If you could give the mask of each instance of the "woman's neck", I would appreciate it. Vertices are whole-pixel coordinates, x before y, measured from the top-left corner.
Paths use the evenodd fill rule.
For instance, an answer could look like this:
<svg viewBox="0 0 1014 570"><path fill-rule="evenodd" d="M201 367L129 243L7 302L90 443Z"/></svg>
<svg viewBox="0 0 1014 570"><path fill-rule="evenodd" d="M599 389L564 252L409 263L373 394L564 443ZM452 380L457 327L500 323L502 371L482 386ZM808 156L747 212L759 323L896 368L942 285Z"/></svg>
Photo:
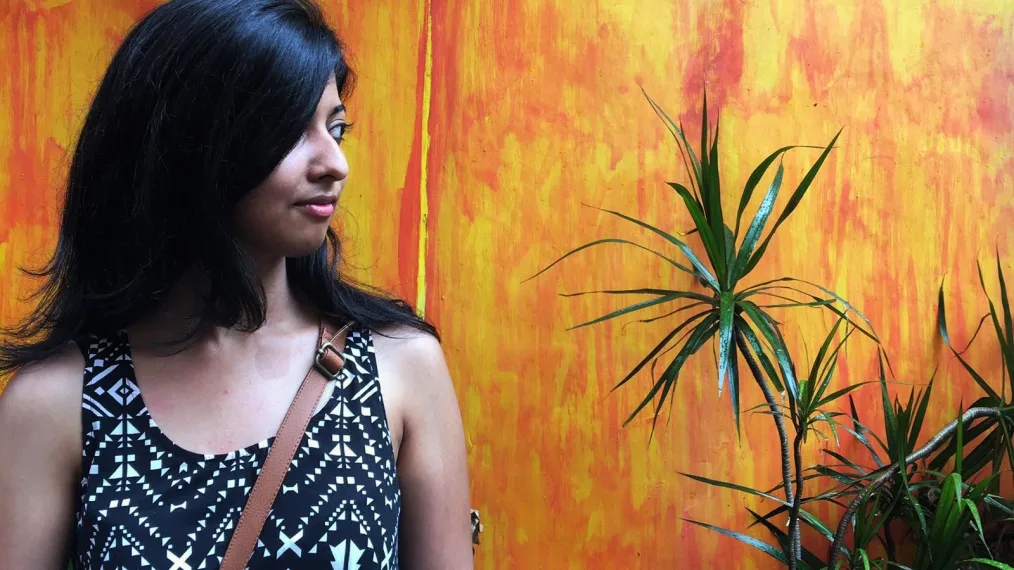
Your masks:
<svg viewBox="0 0 1014 570"><path fill-rule="evenodd" d="M239 330L240 324L232 328L214 327L201 333L197 342L219 345L236 342L249 342L254 336L269 335L283 335L305 329L309 324L316 323L318 318L311 307L291 285L288 279L285 260L281 258L278 262L267 264L258 264L258 278L264 293L265 315L263 325L252 333ZM131 328L132 344L156 345L175 342L186 337L198 323L205 310L205 293L208 287L206 277L200 269L194 268L181 279L155 311Z"/></svg>

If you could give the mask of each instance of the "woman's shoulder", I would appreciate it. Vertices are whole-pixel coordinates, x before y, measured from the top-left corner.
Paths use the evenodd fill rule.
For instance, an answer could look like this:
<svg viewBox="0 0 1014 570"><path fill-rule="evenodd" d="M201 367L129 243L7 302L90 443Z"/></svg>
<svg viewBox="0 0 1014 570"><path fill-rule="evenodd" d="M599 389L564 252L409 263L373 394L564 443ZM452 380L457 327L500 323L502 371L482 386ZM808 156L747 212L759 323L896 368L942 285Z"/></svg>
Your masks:
<svg viewBox="0 0 1014 570"><path fill-rule="evenodd" d="M15 434L24 444L23 449L37 449L41 452L51 453L60 449L66 449L74 459L80 454L81 431L81 401L83 385L84 359L76 344L68 343L56 354L42 361L24 366L13 375L0 395L0 433Z"/></svg>
<svg viewBox="0 0 1014 570"><path fill-rule="evenodd" d="M26 365L15 372L1 393L3 406L29 407L37 411L44 411L47 407L59 406L74 399L77 406L82 389L82 382L85 364L83 355L75 343L67 343L54 355L41 361ZM76 390L78 398L72 398Z"/></svg>
<svg viewBox="0 0 1014 570"><path fill-rule="evenodd" d="M431 334L406 325L390 325L373 330L371 336L378 360L384 361L386 367L397 373L398 377L412 380L411 384L421 389L420 382L440 382L447 379L447 367L442 346L437 338Z"/></svg>
<svg viewBox="0 0 1014 570"><path fill-rule="evenodd" d="M377 329L372 336L382 383L387 383L392 392L397 392L404 403L408 417L415 411L456 411L457 405L454 386L441 342L433 335L405 325Z"/></svg>

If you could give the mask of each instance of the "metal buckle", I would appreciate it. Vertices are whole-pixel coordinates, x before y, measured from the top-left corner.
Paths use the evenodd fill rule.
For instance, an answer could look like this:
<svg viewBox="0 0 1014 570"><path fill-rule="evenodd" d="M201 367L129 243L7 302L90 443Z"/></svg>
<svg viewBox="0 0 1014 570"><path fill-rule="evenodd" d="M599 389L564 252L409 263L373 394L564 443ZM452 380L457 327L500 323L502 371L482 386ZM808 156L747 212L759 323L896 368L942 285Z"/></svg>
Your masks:
<svg viewBox="0 0 1014 570"><path fill-rule="evenodd" d="M327 377L333 380L337 378L341 371L340 369L337 373L333 373L323 364L322 360L329 349L337 355L340 360L344 361L341 351L329 341L321 346L316 352L314 367Z"/></svg>
<svg viewBox="0 0 1014 570"><path fill-rule="evenodd" d="M333 380L337 380L339 374L341 373L341 369L336 373L332 374L322 363L322 358L326 355L328 350L333 351L338 357L340 361L344 364L344 359L342 351L344 347L340 348L335 346L331 341L339 336L352 325L352 321L349 321L335 333L334 337L322 345L317 349L314 364L314 368L321 372L324 376Z"/></svg>

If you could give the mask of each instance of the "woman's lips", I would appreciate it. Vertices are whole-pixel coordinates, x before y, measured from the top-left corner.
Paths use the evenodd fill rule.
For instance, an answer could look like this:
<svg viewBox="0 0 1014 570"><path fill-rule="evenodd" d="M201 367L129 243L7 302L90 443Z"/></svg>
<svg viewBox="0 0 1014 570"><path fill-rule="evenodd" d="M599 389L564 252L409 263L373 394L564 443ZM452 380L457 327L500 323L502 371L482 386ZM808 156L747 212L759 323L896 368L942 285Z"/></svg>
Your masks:
<svg viewBox="0 0 1014 570"><path fill-rule="evenodd" d="M337 196L327 195L319 195L312 198L295 203L295 206L309 215L319 218L330 218L334 212L337 200Z"/></svg>
<svg viewBox="0 0 1014 570"><path fill-rule="evenodd" d="M335 210L335 206L333 202L331 203L307 203L298 205L299 208L312 216L320 218L327 218L331 217Z"/></svg>

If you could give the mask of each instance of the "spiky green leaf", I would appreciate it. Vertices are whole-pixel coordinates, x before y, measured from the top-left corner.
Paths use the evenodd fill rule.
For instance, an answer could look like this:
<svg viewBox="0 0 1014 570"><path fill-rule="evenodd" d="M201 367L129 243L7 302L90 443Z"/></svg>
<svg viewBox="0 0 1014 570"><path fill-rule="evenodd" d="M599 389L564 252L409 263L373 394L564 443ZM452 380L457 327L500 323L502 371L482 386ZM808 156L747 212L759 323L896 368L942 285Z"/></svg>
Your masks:
<svg viewBox="0 0 1014 570"><path fill-rule="evenodd" d="M681 476L715 487L724 488L741 492L773 501L782 505L788 505L784 500L776 496L748 487L729 482L723 481L683 472L678 472Z"/></svg>
<svg viewBox="0 0 1014 570"><path fill-rule="evenodd" d="M840 129L817 160L809 170L794 192L766 238L762 244L753 255L744 270L743 275L749 274L757 265L762 258L771 240L781 225L795 209L809 188L840 135Z"/></svg>
<svg viewBox="0 0 1014 570"><path fill-rule="evenodd" d="M917 409L911 425L908 441L908 449L914 449L919 439L923 423L928 409L928 405L932 391L936 372L934 372L930 379L924 392L919 396Z"/></svg>
<svg viewBox="0 0 1014 570"><path fill-rule="evenodd" d="M731 365L731 360L733 328L733 322L735 303L733 296L730 292L723 292L720 296L720 321L719 338L718 387L719 395L721 395L726 375Z"/></svg>
<svg viewBox="0 0 1014 570"><path fill-rule="evenodd" d="M736 323L735 327L737 332L742 333L752 351L760 363L763 370L775 388L776 392L781 393L785 391L783 384L777 372L757 336L745 319L737 315L735 318Z"/></svg>
<svg viewBox="0 0 1014 570"><path fill-rule="evenodd" d="M981 564L1002 570L1014 570L1014 567L1004 563L989 559L983 558L972 558L965 561L967 563L972 563Z"/></svg>
<svg viewBox="0 0 1014 570"><path fill-rule="evenodd" d="M674 295L683 298L692 299L709 304L714 304L714 298L690 291L684 291L667 289L649 288L635 288L636 289L600 290L584 291L572 293L560 293L559 296L568 298L599 294L602 295L650 295L663 296Z"/></svg>
<svg viewBox="0 0 1014 570"><path fill-rule="evenodd" d="M614 391L627 383L634 377L651 361L681 332L699 319L715 313L710 310L698 313L693 315L676 327L665 336L626 376L613 387L612 391Z"/></svg>
<svg viewBox="0 0 1014 570"><path fill-rule="evenodd" d="M738 239L742 217L752 197L752 194L770 166L777 158L787 151L798 148L804 148L821 149L824 147L804 146L793 145L780 148L763 160L754 170L749 177L742 193L740 203L737 212L737 222L734 234Z"/></svg>
<svg viewBox="0 0 1014 570"><path fill-rule="evenodd" d="M998 248L996 254L996 264L998 279L1000 290L1000 298L1003 311L1003 319L1004 325L1006 346L1010 349L1014 349L1014 323L1012 323L1012 315L1003 270L1000 263L1000 258Z"/></svg>
<svg viewBox="0 0 1014 570"><path fill-rule="evenodd" d="M788 565L788 559L783 551L762 541L744 534L698 521L683 518L684 521L733 538L767 554L784 564Z"/></svg>
<svg viewBox="0 0 1014 570"><path fill-rule="evenodd" d="M963 408L959 407L958 419L956 429L955 439L956 443L955 467L955 471L960 477L963 473L962 466L963 457L964 433L965 428L964 423L961 419L963 415Z"/></svg>
<svg viewBox="0 0 1014 570"><path fill-rule="evenodd" d="M686 138L684 134L684 130L673 121L665 112L647 93L642 86L642 92L657 115L661 118L676 141L682 156L684 149L689 156L693 167L692 174L687 166L688 174L700 189L702 176L700 162Z"/></svg>
<svg viewBox="0 0 1014 570"><path fill-rule="evenodd" d="M678 269L692 275L693 273L692 269L683 265L668 257L650 248L628 240L615 238L608 238L594 241L583 245L568 252L541 270L537 273L521 282L523 283L536 278L549 270L553 267L569 257L584 250L600 245L607 244L613 244L630 245L648 252L656 256L661 258Z"/></svg>
<svg viewBox="0 0 1014 570"><path fill-rule="evenodd" d="M663 304L675 301L682 298L690 298L685 295L671 293L669 294L661 295L652 299L628 306L592 320L569 328L566 330L575 330L596 324L638 311Z"/></svg>
<svg viewBox="0 0 1014 570"><path fill-rule="evenodd" d="M751 509L747 509L754 518L755 522L763 526L774 536L781 546L783 552L790 552L791 541L787 533L776 526L766 519L762 517ZM800 566L812 568L823 568L827 565L808 549L801 548L802 560Z"/></svg>
<svg viewBox="0 0 1014 570"><path fill-rule="evenodd" d="M681 184L669 181L669 186L676 190L682 199L687 210L691 215L712 266L715 270L719 282L725 282L725 271L724 246L719 243L725 237L720 233L716 234L710 226L705 214L696 200L689 190Z"/></svg>
<svg viewBox="0 0 1014 570"><path fill-rule="evenodd" d="M665 399L664 397L676 383L683 365L689 357L697 351L718 327L716 315L711 314L695 326L689 337L677 355L662 374L649 393L635 409L624 423L626 427L637 415L640 411L650 403L658 391L664 387L663 397L659 400L653 420L653 429L662 405Z"/></svg>
<svg viewBox="0 0 1014 570"><path fill-rule="evenodd" d="M776 361L779 365L786 388L794 401L798 396L797 383L787 349L779 336L771 325L769 317L754 304L748 301L736 303L746 313L773 350Z"/></svg>
<svg viewBox="0 0 1014 570"><path fill-rule="evenodd" d="M648 230L662 237L679 248L704 280L706 284L716 291L720 290L719 284L713 275L701 261L696 256L688 245L674 236L640 220L613 210L592 207L601 211L618 217Z"/></svg>
<svg viewBox="0 0 1014 570"><path fill-rule="evenodd" d="M742 276L769 217L772 211L782 182L784 169L780 163L773 180L747 231L746 235L737 255L733 269L731 282L733 286Z"/></svg>

